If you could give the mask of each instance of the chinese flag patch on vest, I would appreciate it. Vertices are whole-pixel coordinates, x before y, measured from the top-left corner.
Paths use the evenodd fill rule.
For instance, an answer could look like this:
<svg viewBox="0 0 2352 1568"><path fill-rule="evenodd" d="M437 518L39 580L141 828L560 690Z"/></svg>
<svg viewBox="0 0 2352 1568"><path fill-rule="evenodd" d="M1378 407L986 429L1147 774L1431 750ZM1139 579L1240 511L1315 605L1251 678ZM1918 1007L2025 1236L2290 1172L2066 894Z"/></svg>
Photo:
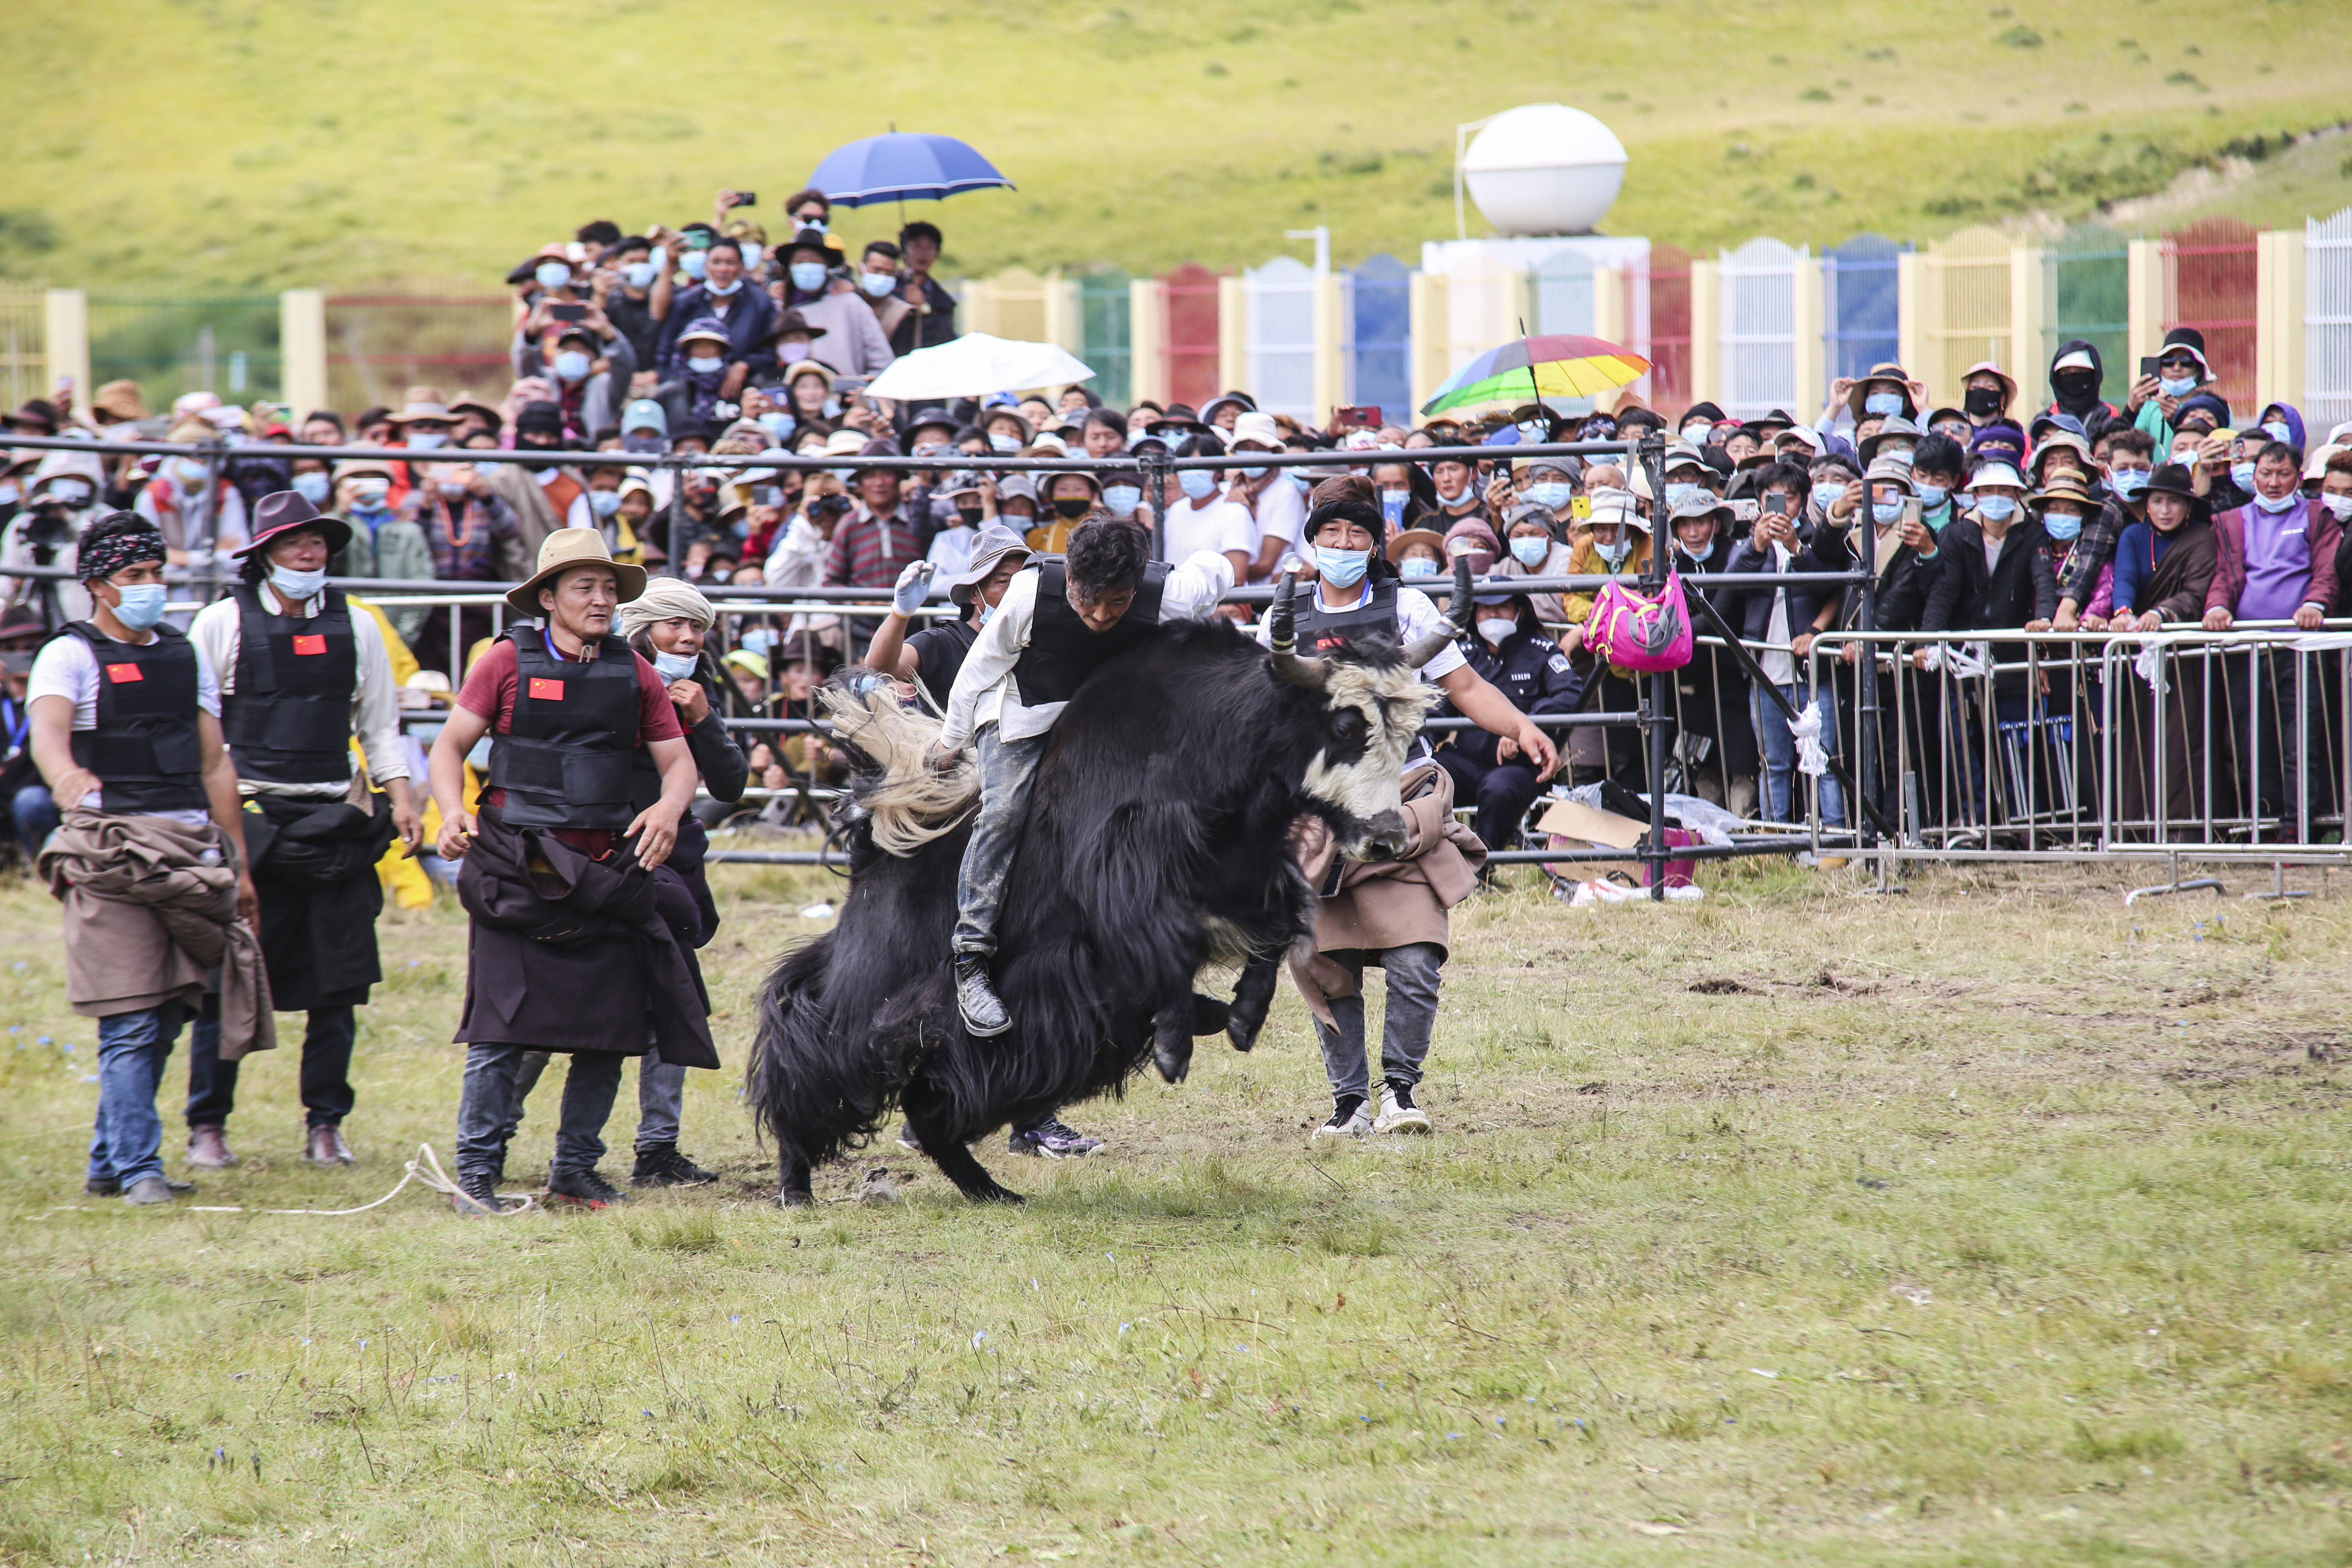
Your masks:
<svg viewBox="0 0 2352 1568"><path fill-rule="evenodd" d="M321 634L298 634L291 638L293 653L298 656L324 656L327 652L327 637Z"/></svg>
<svg viewBox="0 0 2352 1568"><path fill-rule="evenodd" d="M116 663L104 666L110 682L114 683L138 682L143 680L143 674L139 665L132 663Z"/></svg>
<svg viewBox="0 0 2352 1568"><path fill-rule="evenodd" d="M534 700L562 701L564 696L565 682L561 679L546 678L530 678L529 684L529 697Z"/></svg>

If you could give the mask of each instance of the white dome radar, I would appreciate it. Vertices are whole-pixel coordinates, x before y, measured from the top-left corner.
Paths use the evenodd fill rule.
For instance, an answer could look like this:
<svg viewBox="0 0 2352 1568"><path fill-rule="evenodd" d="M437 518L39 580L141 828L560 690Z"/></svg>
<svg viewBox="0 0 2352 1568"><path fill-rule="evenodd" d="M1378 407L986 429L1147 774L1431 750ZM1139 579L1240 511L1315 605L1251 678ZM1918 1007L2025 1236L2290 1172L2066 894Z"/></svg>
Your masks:
<svg viewBox="0 0 2352 1568"><path fill-rule="evenodd" d="M1621 142L1601 121L1580 110L1554 103L1519 106L1497 114L1476 133L1460 164L1470 195L1489 223L1503 236L1560 236L1591 233L1607 214L1622 189L1628 156Z"/></svg>

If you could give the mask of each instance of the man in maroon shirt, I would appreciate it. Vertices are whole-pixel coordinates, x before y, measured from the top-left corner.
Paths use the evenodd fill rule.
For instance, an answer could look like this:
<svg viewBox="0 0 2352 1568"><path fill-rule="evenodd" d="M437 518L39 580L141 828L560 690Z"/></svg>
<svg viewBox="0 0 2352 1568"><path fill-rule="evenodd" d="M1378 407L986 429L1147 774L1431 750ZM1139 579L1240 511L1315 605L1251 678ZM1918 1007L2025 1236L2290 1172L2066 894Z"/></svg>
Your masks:
<svg viewBox="0 0 2352 1568"><path fill-rule="evenodd" d="M887 597L907 563L923 558L929 542L912 521L901 513L902 490L908 476L906 468L877 467L856 470L852 481L861 502L857 515L836 527L826 560L824 582L828 585L850 585L878 589L877 597ZM879 619L859 618L848 624L849 648L865 647L880 626ZM876 438L856 454L862 458L898 458L902 456L891 442Z"/></svg>
<svg viewBox="0 0 2352 1568"><path fill-rule="evenodd" d="M644 592L644 569L613 562L600 530L565 529L551 534L540 551L538 573L507 596L519 614L544 616L543 624L519 623L469 671L431 757L431 779L443 820L438 853L464 865L458 886L470 914L468 995L457 1038L469 1045L457 1142L460 1213L497 1212L518 1068L526 1051L564 1051L572 1057L548 1188L550 1198L598 1209L624 1199L595 1170L625 1057L645 1055L658 1035L667 1061L716 1067L700 1019L702 1061L694 1059L692 1029L661 1033L661 1024L700 1001L668 994L683 972L660 963L662 872L696 787L697 770L667 689L653 666L610 630L617 605ZM462 803L464 756L486 733L494 739L488 784L476 814ZM643 812L633 809L631 771L641 744L661 773L662 796ZM585 860L562 855L549 841L575 848Z"/></svg>

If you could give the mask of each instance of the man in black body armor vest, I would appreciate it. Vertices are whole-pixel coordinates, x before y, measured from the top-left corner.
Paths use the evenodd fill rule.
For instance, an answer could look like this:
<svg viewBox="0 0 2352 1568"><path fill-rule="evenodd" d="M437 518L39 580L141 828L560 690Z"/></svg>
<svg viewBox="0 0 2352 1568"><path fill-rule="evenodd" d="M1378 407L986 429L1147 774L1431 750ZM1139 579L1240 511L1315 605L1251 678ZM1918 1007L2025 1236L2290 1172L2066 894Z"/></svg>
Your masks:
<svg viewBox="0 0 2352 1568"><path fill-rule="evenodd" d="M624 1060L656 1047L667 1065L717 1068L699 977L684 954L703 923L688 884L665 866L696 790L697 768L667 686L652 665L611 630L618 605L644 592L645 570L614 561L598 529L559 529L541 544L536 574L507 595L517 614L546 618L516 626L469 669L431 757L432 786L444 820L438 852L462 864L457 888L470 915L468 988L457 1039L469 1046L458 1117L457 1209L462 1214L496 1213L521 1061L534 1049L571 1055L547 1191L551 1199L598 1210L626 1198L595 1170ZM488 775L478 814L463 809L464 758L485 733L494 736ZM642 744L660 774L660 798L640 810L633 801L635 760Z"/></svg>
<svg viewBox="0 0 2352 1568"><path fill-rule="evenodd" d="M382 977L374 930L383 900L376 865L395 836L412 854L421 839L389 655L377 620L325 584L329 559L350 543L351 528L290 490L267 495L256 504L253 542L241 552L240 585L197 615L189 635L221 679L224 734L244 797L254 805L245 822L261 908L261 936L277 1009L307 1013L299 1084L306 1114L305 1160L319 1166L353 1163L340 1126L355 1103L349 1073L360 1006ZM216 1018L208 1014L191 1034L188 1163L207 1169L234 1163L225 1134L238 1080L238 1063L218 1057ZM366 755L366 774L356 772L350 750L355 733Z"/></svg>
<svg viewBox="0 0 2352 1568"><path fill-rule="evenodd" d="M218 684L197 647L163 620L164 537L137 515L121 511L94 524L83 539L77 566L92 605L89 620L72 623L40 650L28 682L32 752L64 818L40 856L40 875L64 904L68 998L76 1012L99 1019L99 1103L85 1190L141 1205L167 1203L191 1187L164 1177L155 1095L173 1042L207 988L207 970L220 968L224 988L238 988L237 1005L226 1009L229 1055L268 1046L269 998L251 929L257 897L247 873L236 781L220 735Z"/></svg>
<svg viewBox="0 0 2352 1568"><path fill-rule="evenodd" d="M1332 1018L1315 1017L1336 1110L1315 1137L1361 1137L1370 1132L1428 1133L1432 1125L1414 1098L1433 1033L1447 932L1445 906L1423 887L1409 897L1402 922L1335 921L1347 868L1333 864L1321 888L1326 902L1318 917L1318 950L1338 989L1325 991ZM1301 653L1323 653L1342 642L1376 638L1404 646L1445 625L1427 594L1404 584L1384 552L1386 523L1368 479L1345 475L1317 486L1302 539L1310 551L1317 579L1291 597L1296 642ZM1559 768L1558 750L1549 736L1472 667L1457 644L1448 644L1419 669L1423 679L1443 691L1456 711L1503 741L1547 781ZM1362 971L1370 965L1383 969L1386 988L1381 1083L1374 1101L1367 1058ZM1444 853L1441 838L1419 840L1415 854ZM1409 784L1416 768L1432 769L1423 750L1407 766ZM1276 617L1263 620L1260 639L1272 643ZM1383 867L1357 868L1352 876L1379 875ZM1328 934L1344 923L1350 934L1334 942ZM1409 814L1417 791L1407 791Z"/></svg>
<svg viewBox="0 0 2352 1568"><path fill-rule="evenodd" d="M966 1027L976 1037L1002 1035L1011 1023L990 977L998 906L1025 816L1029 782L1055 721L1086 679L1114 658L1146 640L1161 621L1207 618L1233 582L1233 565L1223 554L1201 551L1175 566L1150 561L1150 539L1136 525L1098 512L1072 531L1066 557L1040 556L1016 574L957 672L939 745L945 755L975 744L982 784L981 805L961 868L953 951L957 1000Z"/></svg>

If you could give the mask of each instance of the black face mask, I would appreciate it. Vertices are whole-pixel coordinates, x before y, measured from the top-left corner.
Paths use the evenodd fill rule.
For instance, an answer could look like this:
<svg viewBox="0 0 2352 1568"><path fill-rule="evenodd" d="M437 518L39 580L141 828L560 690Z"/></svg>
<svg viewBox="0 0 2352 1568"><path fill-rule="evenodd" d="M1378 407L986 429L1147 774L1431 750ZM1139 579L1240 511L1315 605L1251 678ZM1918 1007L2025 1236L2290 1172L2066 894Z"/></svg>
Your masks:
<svg viewBox="0 0 2352 1568"><path fill-rule="evenodd" d="M534 451L554 450L554 444L535 442L519 436L517 445L519 450ZM528 461L522 466L533 471L540 471L554 466L552 461Z"/></svg>
<svg viewBox="0 0 2352 1568"><path fill-rule="evenodd" d="M2053 378L2053 391L2062 401L2085 403L2096 396L2100 380L2095 373L2086 369L2071 367L2056 374Z"/></svg>
<svg viewBox="0 0 2352 1568"><path fill-rule="evenodd" d="M1066 520L1076 521L1083 518L1092 510L1094 503L1090 497L1056 497L1053 503L1056 514Z"/></svg>
<svg viewBox="0 0 2352 1568"><path fill-rule="evenodd" d="M982 509L976 507L957 509L957 514L962 524L974 529L981 527L984 520Z"/></svg>
<svg viewBox="0 0 2352 1568"><path fill-rule="evenodd" d="M2002 395L1998 388L1972 388L1965 391L1963 405L1965 412L1976 419L1987 419L1999 413L2002 404Z"/></svg>

